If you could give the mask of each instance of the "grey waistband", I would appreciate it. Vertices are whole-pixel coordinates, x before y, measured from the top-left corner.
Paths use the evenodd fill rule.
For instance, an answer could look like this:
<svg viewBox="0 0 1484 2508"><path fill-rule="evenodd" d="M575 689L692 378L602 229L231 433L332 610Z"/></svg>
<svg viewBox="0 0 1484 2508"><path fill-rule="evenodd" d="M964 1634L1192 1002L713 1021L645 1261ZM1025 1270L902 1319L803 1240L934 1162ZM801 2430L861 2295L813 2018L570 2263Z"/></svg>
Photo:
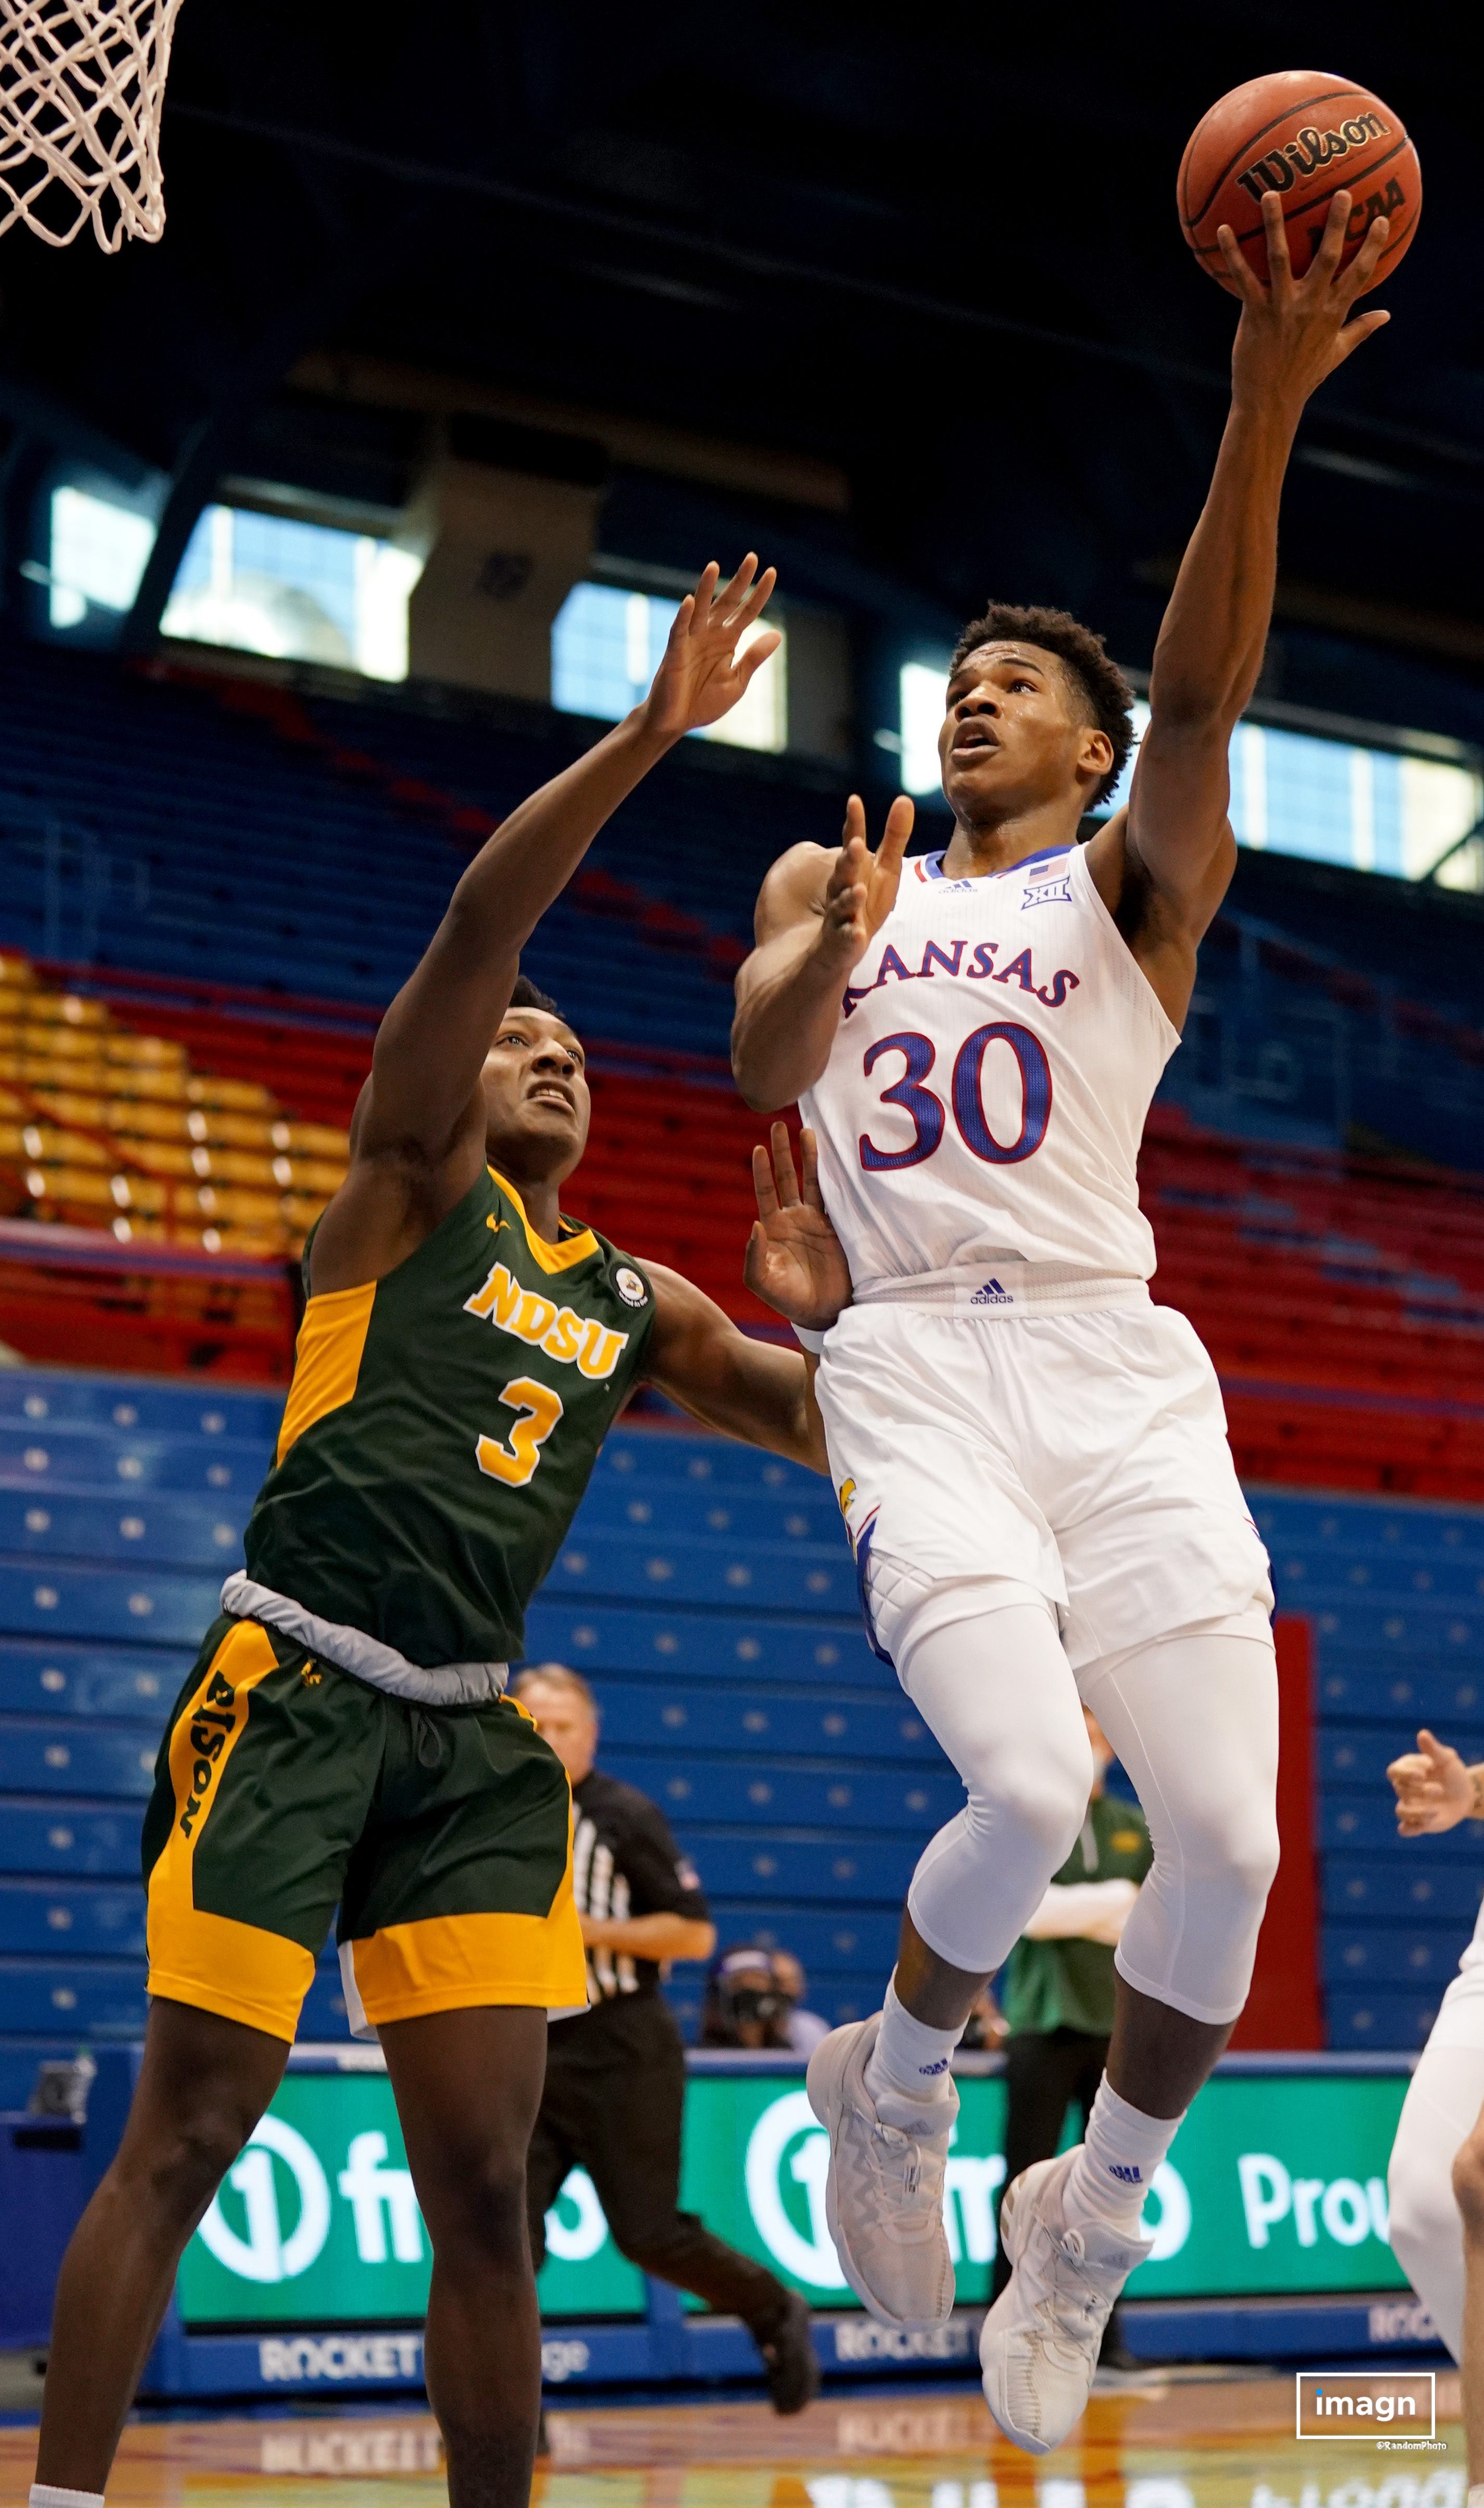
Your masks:
<svg viewBox="0 0 1484 2508"><path fill-rule="evenodd" d="M1031 1313L1087 1311L1125 1307L1147 1307L1150 1302L1147 1281L1129 1274L1104 1275L1070 1265L996 1261L991 1255L973 1268L958 1267L949 1272L863 1282L854 1289L855 1306L906 1306L963 1316L993 1318Z"/></svg>
<svg viewBox="0 0 1484 2508"><path fill-rule="evenodd" d="M251 1580L243 1569L227 1577L220 1594L221 1609L235 1616L255 1619L294 1639L307 1649L379 1690L420 1705L449 1707L487 1704L502 1696L509 1675L508 1663L468 1662L433 1667L416 1666L388 1644L354 1627L323 1620L294 1601Z"/></svg>

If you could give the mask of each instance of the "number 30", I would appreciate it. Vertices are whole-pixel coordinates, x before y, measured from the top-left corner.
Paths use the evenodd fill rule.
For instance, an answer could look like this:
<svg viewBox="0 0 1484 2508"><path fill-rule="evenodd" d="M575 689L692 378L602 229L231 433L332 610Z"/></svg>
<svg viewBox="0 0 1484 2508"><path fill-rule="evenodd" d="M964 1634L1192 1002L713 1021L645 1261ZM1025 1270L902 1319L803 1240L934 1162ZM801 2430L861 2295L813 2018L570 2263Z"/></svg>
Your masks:
<svg viewBox="0 0 1484 2508"><path fill-rule="evenodd" d="M1033 1155L1045 1138L1052 1103L1051 1070L1043 1048L1032 1030L1013 1022L994 1022L978 1028L962 1043L955 1061L950 1089L957 1130L971 1153L986 1163L1016 1164ZM863 1131L858 1140L861 1167L872 1172L901 1170L928 1161L943 1142L947 1111L941 1099L923 1085L935 1062L935 1047L920 1032L902 1031L875 1042L864 1054L863 1071L868 1078L882 1056L894 1051L903 1056L904 1074L882 1091L882 1103L901 1106L914 1122L914 1139L904 1150L883 1151ZM1011 1048L1019 1066L1022 1086L1022 1115L1019 1134L1011 1144L1000 1144L991 1132L983 1108L983 1065L989 1047L997 1040Z"/></svg>

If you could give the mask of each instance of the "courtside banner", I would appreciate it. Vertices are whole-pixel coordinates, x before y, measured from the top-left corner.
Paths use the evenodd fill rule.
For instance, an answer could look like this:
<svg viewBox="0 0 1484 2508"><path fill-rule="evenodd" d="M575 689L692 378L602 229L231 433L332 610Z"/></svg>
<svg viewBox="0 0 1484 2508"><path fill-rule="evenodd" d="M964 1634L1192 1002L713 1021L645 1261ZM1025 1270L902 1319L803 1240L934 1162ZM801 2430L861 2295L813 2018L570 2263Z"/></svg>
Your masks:
<svg viewBox="0 0 1484 2508"><path fill-rule="evenodd" d="M1144 2216L1156 2246L1130 2282L1131 2297L1341 2294L1406 2287L1387 2241L1386 2165L1406 2084L1402 2075L1219 2076L1204 2088L1152 2185ZM371 2322L422 2315L431 2259L384 2074L289 2073L185 2254L178 2286L179 2312L188 2325ZM694 2075L688 2084L681 2201L720 2236L761 2260L823 2308L853 2305L824 2226L825 2145L799 2075ZM592 2182L575 2170L547 2219L549 2257L539 2285L548 2318L638 2315L645 2305L641 2276L617 2254ZM947 2219L960 2304L987 2298L994 2254L994 2198L1002 2179L1003 2086L996 2079L962 2079L959 2127L948 2164Z"/></svg>

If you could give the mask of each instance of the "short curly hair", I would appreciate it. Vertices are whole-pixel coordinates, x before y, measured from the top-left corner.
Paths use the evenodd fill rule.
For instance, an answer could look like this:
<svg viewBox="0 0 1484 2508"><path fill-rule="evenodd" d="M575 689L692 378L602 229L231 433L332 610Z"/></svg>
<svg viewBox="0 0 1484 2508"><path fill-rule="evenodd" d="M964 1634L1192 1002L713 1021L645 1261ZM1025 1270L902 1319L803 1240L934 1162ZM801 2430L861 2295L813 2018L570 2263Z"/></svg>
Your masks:
<svg viewBox="0 0 1484 2508"><path fill-rule="evenodd" d="M1093 795L1093 807L1100 805L1116 788L1134 747L1133 689L1106 651L1103 638L1061 609L991 603L983 613L963 628L953 654L950 678L969 654L988 643L1018 639L1054 654L1094 725L1107 734L1113 749L1113 762Z"/></svg>

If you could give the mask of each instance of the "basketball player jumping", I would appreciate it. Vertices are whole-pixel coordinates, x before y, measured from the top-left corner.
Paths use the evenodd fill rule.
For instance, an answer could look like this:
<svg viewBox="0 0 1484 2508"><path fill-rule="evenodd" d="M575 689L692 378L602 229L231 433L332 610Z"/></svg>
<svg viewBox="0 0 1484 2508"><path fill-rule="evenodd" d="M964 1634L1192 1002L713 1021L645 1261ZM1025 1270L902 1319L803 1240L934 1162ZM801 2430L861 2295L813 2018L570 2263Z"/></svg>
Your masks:
<svg viewBox="0 0 1484 2508"><path fill-rule="evenodd" d="M1078 1833L1093 1775L1080 1701L1087 1701L1139 1788L1156 1857L1120 1944L1117 2025L1084 2147L1027 2170L1006 2194L1001 2228L1014 2277L987 2318L981 2349L989 2404L1005 2434L1033 2453L1055 2447L1083 2411L1110 2304L1148 2245L1140 2219L1149 2182L1243 2008L1275 1859L1276 1687L1266 1557L1235 1479L1215 1374L1186 1318L1148 1299L1155 1251L1137 1199L1136 1161L1147 1106L1188 1010L1199 943L1231 879L1227 745L1258 675L1273 597L1281 484L1309 394L1388 316L1350 314L1386 242L1383 219L1340 274L1350 196L1338 194L1310 274L1292 279L1277 198L1264 202L1271 293L1221 231L1240 298L1231 407L1213 477L1157 641L1144 736L1128 802L1081 847L1078 821L1113 789L1131 747L1130 692L1095 637L1061 611L993 609L964 632L952 666L939 756L956 827L945 851L903 863L913 809L898 799L874 858L853 799L839 852L795 847L768 874L738 993L734 1069L754 1108L798 1101L816 1135L824 1202L848 1255L855 1300L826 1333L816 1390L873 1637L965 1781L967 1806L928 1846L914 1876L885 2012L831 2034L810 2061L809 2095L832 2140L827 2217L851 2287L887 2323L928 2325L947 2315L955 2288L940 2208L956 2099L948 2065L973 2002L1009 1949Z"/></svg>
<svg viewBox="0 0 1484 2508"><path fill-rule="evenodd" d="M681 607L646 703L502 823L460 880L444 922L381 1024L352 1130L350 1168L308 1248L308 1300L275 1458L246 1530L245 1558L171 1714L144 1828L151 2004L141 2069L121 2148L72 2237L58 2283L33 2508L98 2508L122 2425L188 2239L276 2088L334 1910L351 2024L379 2030L433 2255L424 2375L446 2446L452 2508L525 2508L540 2398L539 2323L525 2219L525 2154L545 2072L548 2010L586 2006L585 1949L572 1892L570 1789L561 1764L504 1688L507 1659L522 1653L524 1609L564 1538L603 1437L635 1383L648 1380L712 1425L825 1468L808 1361L750 1340L677 1273L632 1260L560 1213L558 1192L584 1154L590 1112L581 1045L552 1005L518 978L519 951L612 810L680 737L729 711L778 640L770 630L738 650L773 585L750 557L720 595L714 567ZM817 1195L770 1199L747 1255L752 1285L805 1315L820 1311ZM758 2329L776 2400L793 2410L815 2379L807 2332L791 2310Z"/></svg>

